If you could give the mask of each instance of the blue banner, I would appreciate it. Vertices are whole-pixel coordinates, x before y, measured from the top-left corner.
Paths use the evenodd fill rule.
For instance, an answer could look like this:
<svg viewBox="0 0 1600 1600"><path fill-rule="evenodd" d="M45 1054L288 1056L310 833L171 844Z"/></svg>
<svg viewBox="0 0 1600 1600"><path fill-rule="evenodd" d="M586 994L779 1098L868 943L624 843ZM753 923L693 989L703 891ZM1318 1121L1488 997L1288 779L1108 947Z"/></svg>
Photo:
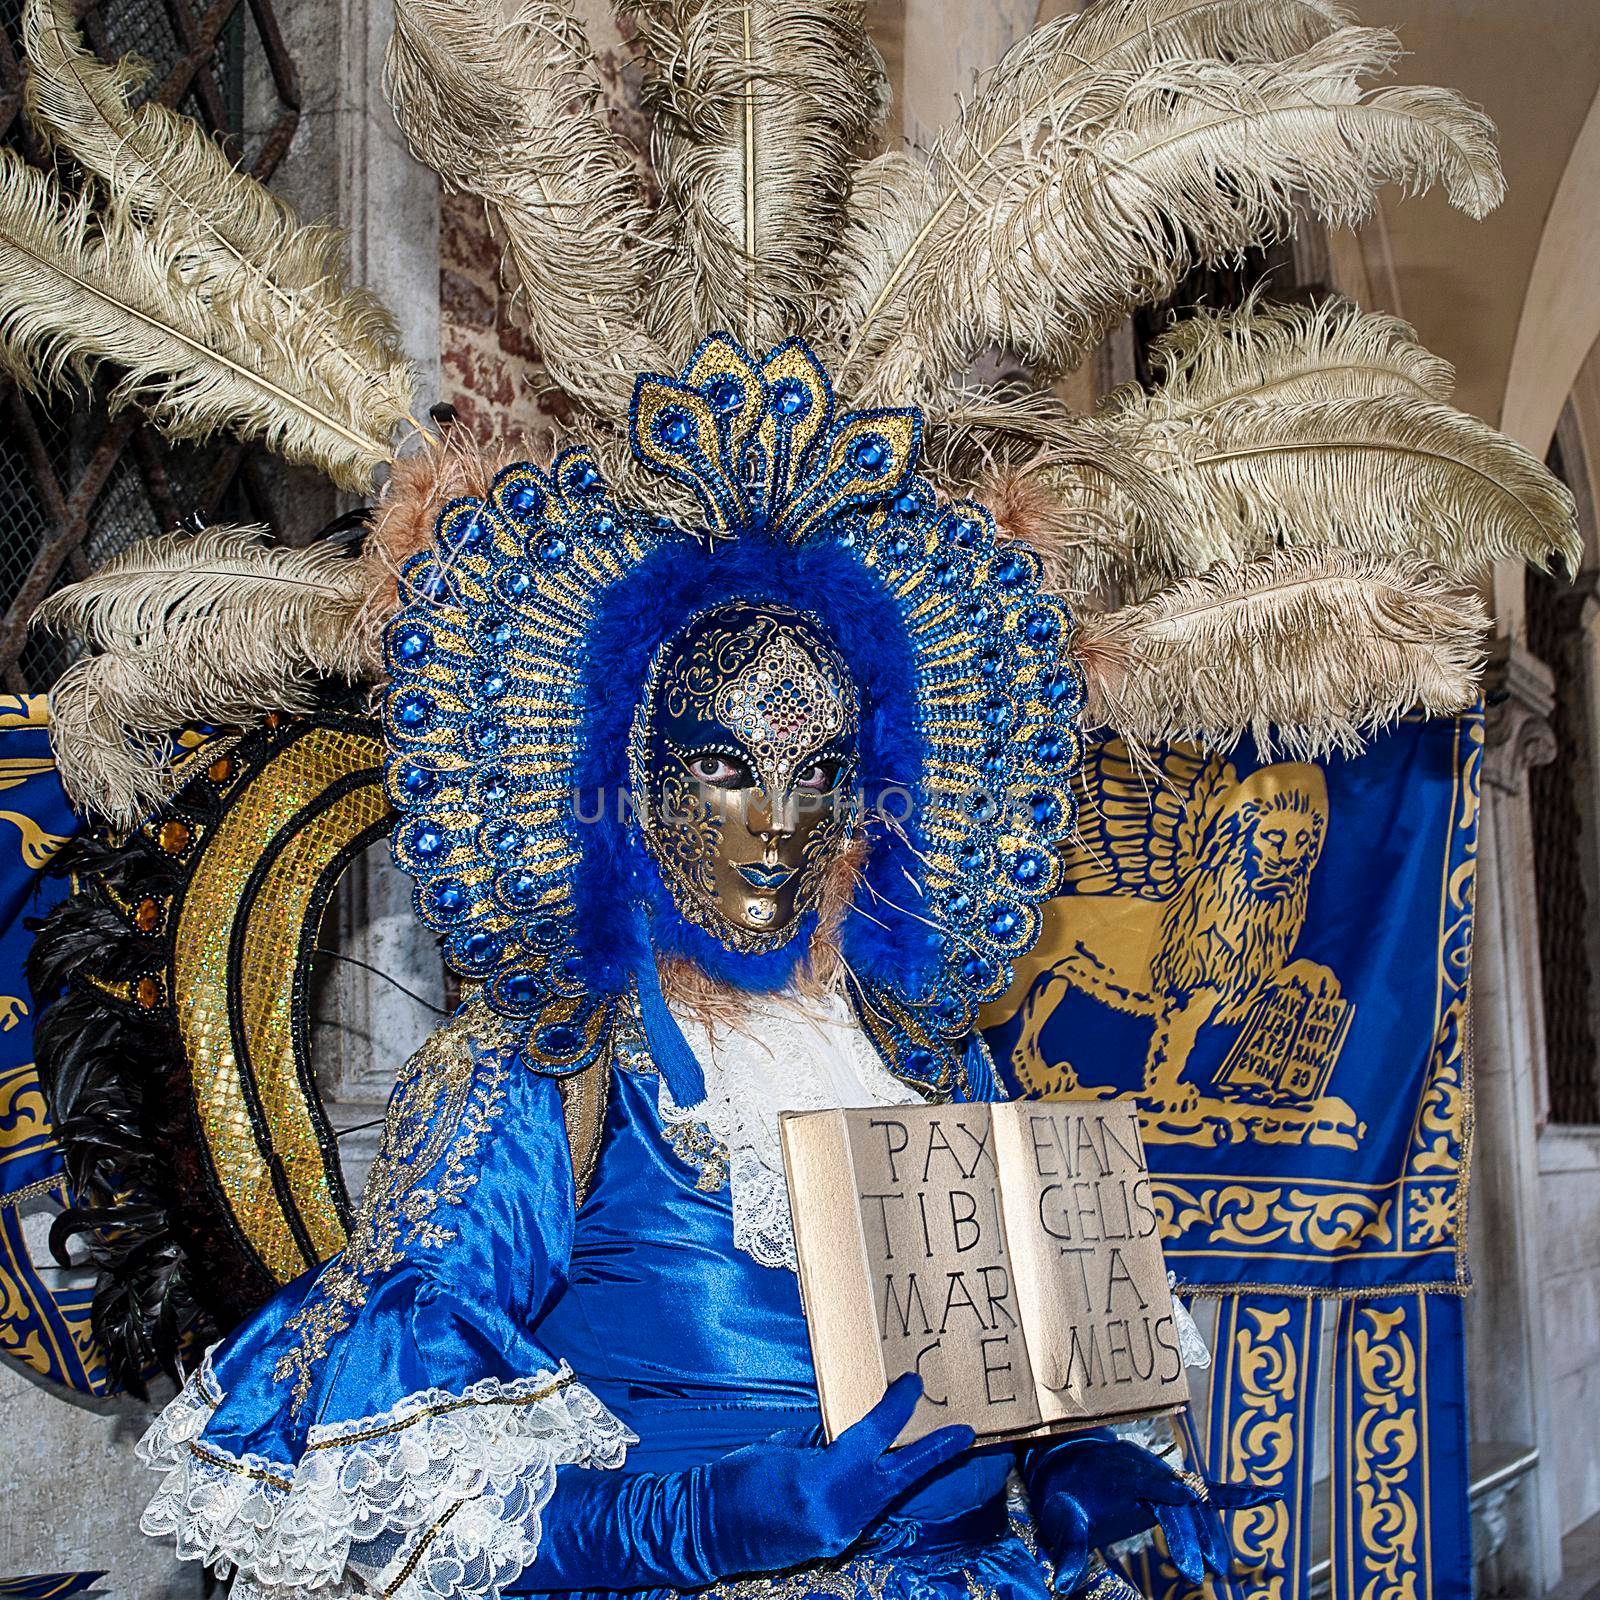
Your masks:
<svg viewBox="0 0 1600 1600"><path fill-rule="evenodd" d="M1015 1093L1137 1097L1170 1266L1193 1287L1257 1286L1324 1293L1404 1286L1456 1290L1466 1283L1462 1201L1469 1116L1465 1045L1482 721L1478 712L1450 720L1407 720L1355 759L1262 763L1248 741L1227 758L1180 747L1135 756L1117 739L1096 745L1086 764L1078 838L1067 852L1067 890L1047 908L1045 932L1006 999L986 1016L990 1046Z"/></svg>
<svg viewBox="0 0 1600 1600"><path fill-rule="evenodd" d="M1335 1337L1333 1400L1333 1600L1470 1600L1473 1590L1468 1479L1468 1438L1462 1301L1456 1296L1408 1294L1347 1300L1340 1308Z"/></svg>
<svg viewBox="0 0 1600 1600"><path fill-rule="evenodd" d="M91 1274L65 1271L48 1258L48 1230L51 1219L69 1202L61 1153L51 1133L45 1099L33 1062L32 1016L23 967L33 938L24 920L45 913L67 893L67 883L42 876L44 867L79 828L56 776L49 749L44 696L0 696L0 1355L73 1392L105 1394L111 1386L90 1329Z"/></svg>

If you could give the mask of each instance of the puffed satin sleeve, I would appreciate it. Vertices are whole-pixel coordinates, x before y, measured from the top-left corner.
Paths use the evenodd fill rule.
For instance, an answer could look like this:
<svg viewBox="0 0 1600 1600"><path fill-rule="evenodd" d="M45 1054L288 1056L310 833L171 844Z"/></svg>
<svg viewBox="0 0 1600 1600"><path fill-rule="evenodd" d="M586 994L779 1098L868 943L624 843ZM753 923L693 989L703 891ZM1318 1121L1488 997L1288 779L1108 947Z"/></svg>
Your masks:
<svg viewBox="0 0 1600 1600"><path fill-rule="evenodd" d="M574 1222L574 1184L556 1082L466 1035L456 1026L412 1059L390 1105L382 1146L344 1253L284 1289L209 1356L140 1443L141 1457L165 1477L142 1523L147 1532L175 1537L179 1554L237 1575L235 1600L284 1600L310 1590L327 1600L371 1591L399 1600L492 1599L538 1552L541 1515L562 1465L617 1468L632 1437L537 1335L542 1314L563 1291Z"/></svg>

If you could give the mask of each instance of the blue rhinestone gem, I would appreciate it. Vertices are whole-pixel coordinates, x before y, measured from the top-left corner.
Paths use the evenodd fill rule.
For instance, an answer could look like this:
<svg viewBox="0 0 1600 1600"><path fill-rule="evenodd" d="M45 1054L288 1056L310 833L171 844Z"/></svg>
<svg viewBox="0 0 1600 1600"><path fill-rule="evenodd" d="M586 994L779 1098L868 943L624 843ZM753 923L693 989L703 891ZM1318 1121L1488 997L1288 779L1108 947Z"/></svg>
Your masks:
<svg viewBox="0 0 1600 1600"><path fill-rule="evenodd" d="M425 658L432 650L432 637L426 629L415 624L401 629L394 635L391 646L394 657L402 662L416 662Z"/></svg>
<svg viewBox="0 0 1600 1600"><path fill-rule="evenodd" d="M446 837L442 831L431 824L420 823L411 830L407 838L407 848L412 855L422 861L432 860L445 852L448 846Z"/></svg>
<svg viewBox="0 0 1600 1600"><path fill-rule="evenodd" d="M503 672L491 670L479 673L476 679L476 689L479 697L488 700L496 699L504 693L510 682Z"/></svg>
<svg viewBox="0 0 1600 1600"><path fill-rule="evenodd" d="M889 553L895 560L904 560L910 555L913 547L912 541L905 533L900 533L891 538L886 545Z"/></svg>
<svg viewBox="0 0 1600 1600"><path fill-rule="evenodd" d="M434 707L432 697L421 689L411 689L401 694L393 704L393 717L396 724L409 731L419 730L427 725L431 719Z"/></svg>
<svg viewBox="0 0 1600 1600"><path fill-rule="evenodd" d="M978 545L983 531L982 524L972 518L959 517L952 520L950 534L953 543L958 547L964 549L971 549Z"/></svg>
<svg viewBox="0 0 1600 1600"><path fill-rule="evenodd" d="M994 970L990 962L980 955L971 954L960 965L960 973L969 986L975 989L985 989L993 982Z"/></svg>
<svg viewBox="0 0 1600 1600"><path fill-rule="evenodd" d="M1064 671L1054 671L1042 678L1039 685L1042 696L1052 708L1059 708L1077 701L1078 685L1075 675Z"/></svg>
<svg viewBox="0 0 1600 1600"><path fill-rule="evenodd" d="M595 519L593 523L593 531L596 536L603 539L612 537L618 532L619 524L617 519L611 512L601 512Z"/></svg>
<svg viewBox="0 0 1600 1600"><path fill-rule="evenodd" d="M487 752L497 749L504 742L506 729L498 721L485 721L476 725L473 730L473 742L479 750Z"/></svg>
<svg viewBox="0 0 1600 1600"><path fill-rule="evenodd" d="M569 491L582 494L591 491L600 482L600 476L593 464L587 461L578 461L569 466L564 477L565 484Z"/></svg>
<svg viewBox="0 0 1600 1600"><path fill-rule="evenodd" d="M1042 829L1053 830L1058 827L1062 819L1062 807L1058 797L1048 792L1041 791L1031 796L1028 803L1031 816L1036 825Z"/></svg>
<svg viewBox="0 0 1600 1600"><path fill-rule="evenodd" d="M913 492L907 491L897 496L892 503L892 509L901 516L910 517L917 515L921 508L920 498Z"/></svg>
<svg viewBox="0 0 1600 1600"><path fill-rule="evenodd" d="M938 1077L939 1065L937 1058L930 1052L918 1050L910 1052L904 1057L903 1068L907 1074L925 1081Z"/></svg>
<svg viewBox="0 0 1600 1600"><path fill-rule="evenodd" d="M471 901L466 885L455 879L446 879L435 885L432 895L432 905L435 914L446 919L453 919L465 913L469 908Z"/></svg>
<svg viewBox="0 0 1600 1600"><path fill-rule="evenodd" d="M491 541L493 534L493 527L480 511L475 511L467 522L465 526L451 536L451 542L460 550L478 550Z"/></svg>
<svg viewBox="0 0 1600 1600"><path fill-rule="evenodd" d="M659 440L670 448L677 449L686 444L695 432L693 417L686 411L674 408L662 412L655 421L655 431Z"/></svg>
<svg viewBox="0 0 1600 1600"><path fill-rule="evenodd" d="M730 376L720 376L711 380L702 391L714 410L725 413L736 411L743 403L745 396L744 385Z"/></svg>
<svg viewBox="0 0 1600 1600"><path fill-rule="evenodd" d="M534 588L534 581L530 573L522 567L514 567L497 578L496 586L504 598L514 601L522 599Z"/></svg>
<svg viewBox="0 0 1600 1600"><path fill-rule="evenodd" d="M962 616L967 625L978 633L989 633L993 628L997 619L996 607L989 600L978 600L970 602L962 607Z"/></svg>
<svg viewBox="0 0 1600 1600"><path fill-rule="evenodd" d="M1030 642L1041 645L1048 644L1056 639L1060 631L1060 619L1056 613L1042 608L1029 611L1025 616L1022 624L1025 635Z"/></svg>
<svg viewBox="0 0 1600 1600"><path fill-rule="evenodd" d="M553 918L545 917L532 923L526 930L526 935L536 948L546 950L554 949L564 941L565 934L562 924Z"/></svg>
<svg viewBox="0 0 1600 1600"><path fill-rule="evenodd" d="M541 881L538 874L526 868L517 868L504 875L498 882L502 896L513 905L524 905L537 897Z"/></svg>
<svg viewBox="0 0 1600 1600"><path fill-rule="evenodd" d="M998 813L998 805L993 796L982 790L975 790L967 796L966 809L969 816L975 821L981 824L992 822Z"/></svg>
<svg viewBox="0 0 1600 1600"><path fill-rule="evenodd" d="M508 856L516 851L520 842L519 829L512 823L495 823L485 828L481 837L491 853L497 856Z"/></svg>
<svg viewBox="0 0 1600 1600"><path fill-rule="evenodd" d="M1011 701L1003 695L989 695L981 702L978 709L981 720L988 726L998 728L1008 726L1013 719L1013 707Z"/></svg>
<svg viewBox="0 0 1600 1600"><path fill-rule="evenodd" d="M781 416L791 419L802 417L810 411L811 397L803 385L797 379L787 378L776 384L773 390L773 407Z"/></svg>
<svg viewBox="0 0 1600 1600"><path fill-rule="evenodd" d="M1002 561L993 576L996 583L1002 588L1013 589L1025 583L1031 575L1030 563L1022 554L1013 552Z"/></svg>
<svg viewBox="0 0 1600 1600"><path fill-rule="evenodd" d="M1046 766L1055 766L1064 761L1068 752L1067 741L1056 731L1046 731L1038 736L1034 742L1033 750L1037 761Z"/></svg>
<svg viewBox="0 0 1600 1600"><path fill-rule="evenodd" d="M568 552L567 542L559 535L552 533L541 540L537 547L537 553L540 559L551 565L564 560Z"/></svg>
<svg viewBox="0 0 1600 1600"><path fill-rule="evenodd" d="M516 971L504 976L497 985L501 997L508 1004L519 1007L531 1005L541 999L542 991L535 974L525 971Z"/></svg>
<svg viewBox="0 0 1600 1600"><path fill-rule="evenodd" d="M484 964L492 960L498 949L498 940L492 933L480 930L469 935L463 942L461 948L465 961L474 965Z"/></svg>
<svg viewBox="0 0 1600 1600"><path fill-rule="evenodd" d="M853 443L850 453L851 462L858 471L868 476L879 476L886 470L890 462L890 452L887 443L877 436L867 435Z"/></svg>
<svg viewBox="0 0 1600 1600"><path fill-rule="evenodd" d="M538 489L528 483L520 483L506 495L506 503L510 510L521 516L532 516L542 509L543 496Z"/></svg>
<svg viewBox="0 0 1600 1600"><path fill-rule="evenodd" d="M480 619L477 630L483 642L496 648L507 648L515 637L515 627L510 619L502 615L491 614Z"/></svg>
<svg viewBox="0 0 1600 1600"><path fill-rule="evenodd" d="M1045 858L1036 851L1024 851L1018 853L1011 862L1010 873L1015 882L1025 888L1030 888L1045 881L1048 874L1048 864Z"/></svg>
<svg viewBox="0 0 1600 1600"><path fill-rule="evenodd" d="M416 800L425 798L433 792L437 785L437 775L429 769L415 762L407 762L399 770L396 781L399 788L409 799Z"/></svg>
<svg viewBox="0 0 1600 1600"><path fill-rule="evenodd" d="M941 549L934 556L929 564L928 570L933 581L942 585L948 584L957 576L958 564L951 552Z"/></svg>
<svg viewBox="0 0 1600 1600"><path fill-rule="evenodd" d="M547 1055L555 1057L569 1057L579 1052L583 1044L583 1036L579 1030L567 1024L557 1023L542 1028L536 1036L536 1042L540 1050Z"/></svg>
<svg viewBox="0 0 1600 1600"><path fill-rule="evenodd" d="M502 769L490 769L478 775L477 790L480 801L487 805L496 806L503 804L509 797L511 790L509 776Z"/></svg>
<svg viewBox="0 0 1600 1600"><path fill-rule="evenodd" d="M1022 927L1022 919L1012 907L1002 905L990 913L987 925L990 935L998 940L1007 941L1015 937Z"/></svg>
<svg viewBox="0 0 1600 1600"><path fill-rule="evenodd" d="M955 853L958 867L964 874L973 874L981 871L986 863L986 853L981 843L974 841L967 841L957 848Z"/></svg>

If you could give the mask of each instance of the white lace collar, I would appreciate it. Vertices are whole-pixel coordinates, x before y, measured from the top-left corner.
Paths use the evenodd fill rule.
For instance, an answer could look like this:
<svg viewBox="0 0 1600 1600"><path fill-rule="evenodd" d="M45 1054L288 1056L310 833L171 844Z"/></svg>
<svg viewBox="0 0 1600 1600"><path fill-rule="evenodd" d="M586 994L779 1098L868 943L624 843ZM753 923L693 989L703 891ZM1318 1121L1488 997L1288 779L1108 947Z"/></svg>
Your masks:
<svg viewBox="0 0 1600 1600"><path fill-rule="evenodd" d="M807 998L786 994L750 997L742 1022L709 1029L677 1006L672 1011L705 1076L706 1098L686 1109L674 1103L663 1077L658 1084L658 1108L663 1126L679 1155L699 1167L701 1188L731 1187L735 1247L766 1267L795 1269L796 1259L778 1131L779 1112L918 1103L921 1097L889 1072L841 995Z"/></svg>

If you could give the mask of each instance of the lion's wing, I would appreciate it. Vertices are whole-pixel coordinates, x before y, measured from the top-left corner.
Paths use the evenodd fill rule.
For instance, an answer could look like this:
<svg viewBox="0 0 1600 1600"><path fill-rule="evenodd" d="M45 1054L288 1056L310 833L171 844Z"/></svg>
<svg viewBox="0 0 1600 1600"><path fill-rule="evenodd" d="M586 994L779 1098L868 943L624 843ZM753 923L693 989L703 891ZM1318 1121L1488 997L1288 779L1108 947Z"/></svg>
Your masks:
<svg viewBox="0 0 1600 1600"><path fill-rule="evenodd" d="M1152 901L1170 898L1194 862L1210 816L1238 779L1231 762L1186 745L1131 754L1123 740L1114 737L1092 747L1079 774L1079 811L1074 836L1065 849L1066 881L1077 893L1128 894Z"/></svg>

